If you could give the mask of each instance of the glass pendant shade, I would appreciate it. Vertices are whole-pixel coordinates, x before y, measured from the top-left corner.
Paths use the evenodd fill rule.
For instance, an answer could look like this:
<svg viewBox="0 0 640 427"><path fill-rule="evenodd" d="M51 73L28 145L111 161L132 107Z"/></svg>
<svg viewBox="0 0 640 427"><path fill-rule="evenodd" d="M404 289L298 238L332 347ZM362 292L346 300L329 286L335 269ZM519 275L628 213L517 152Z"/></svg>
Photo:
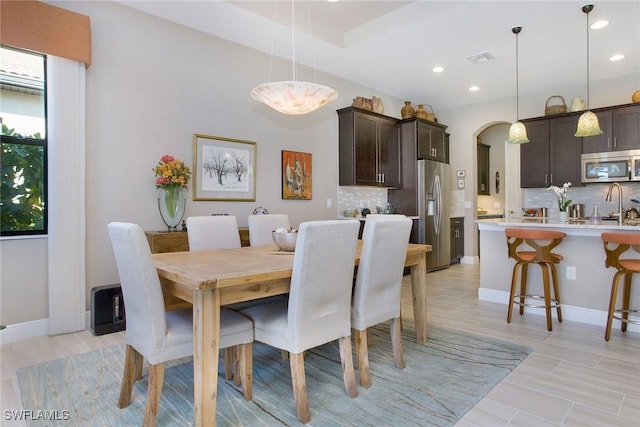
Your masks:
<svg viewBox="0 0 640 427"><path fill-rule="evenodd" d="M261 102L282 113L292 115L299 115L309 113L328 103L335 101L338 97L338 93L330 87L314 83L295 81L280 81L260 84L253 89L250 94L256 100Z"/></svg>
<svg viewBox="0 0 640 427"><path fill-rule="evenodd" d="M524 124L520 122L516 122L511 125L509 132L509 136L507 142L507 143L520 144L529 142Z"/></svg>
<svg viewBox="0 0 640 427"><path fill-rule="evenodd" d="M581 7L586 16L586 58L587 96L586 111L580 116L575 135L577 137L588 137L602 134L603 132L600 128L597 116L589 110L589 33L589 14L593 9L593 4L588 4Z"/></svg>
<svg viewBox="0 0 640 427"><path fill-rule="evenodd" d="M576 137L586 137L599 135L603 133L599 126L599 122L597 117L594 113L590 111L585 111L580 117L578 123L577 130L575 134Z"/></svg>
<svg viewBox="0 0 640 427"><path fill-rule="evenodd" d="M295 41L295 1L291 0L292 67L293 77L291 81L280 81L263 83L253 88L250 94L253 99L257 100L282 113L292 115L300 115L309 113L338 98L338 94L333 88L315 83L296 80Z"/></svg>
<svg viewBox="0 0 640 427"><path fill-rule="evenodd" d="M530 142L527 136L525 125L519 121L519 63L518 40L518 35L521 31L523 27L513 27L511 32L515 35L516 69L516 121L510 127L507 143L516 144L521 144Z"/></svg>

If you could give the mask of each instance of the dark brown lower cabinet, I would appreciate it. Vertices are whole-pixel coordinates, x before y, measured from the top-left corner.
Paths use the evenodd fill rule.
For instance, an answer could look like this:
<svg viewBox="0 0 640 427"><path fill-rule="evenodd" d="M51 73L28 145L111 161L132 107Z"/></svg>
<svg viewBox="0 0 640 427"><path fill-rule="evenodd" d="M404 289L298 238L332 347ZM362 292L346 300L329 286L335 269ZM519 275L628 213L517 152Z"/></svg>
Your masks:
<svg viewBox="0 0 640 427"><path fill-rule="evenodd" d="M461 263L459 262L464 255L464 217L456 217L451 219L451 245L450 243L451 251L451 264Z"/></svg>

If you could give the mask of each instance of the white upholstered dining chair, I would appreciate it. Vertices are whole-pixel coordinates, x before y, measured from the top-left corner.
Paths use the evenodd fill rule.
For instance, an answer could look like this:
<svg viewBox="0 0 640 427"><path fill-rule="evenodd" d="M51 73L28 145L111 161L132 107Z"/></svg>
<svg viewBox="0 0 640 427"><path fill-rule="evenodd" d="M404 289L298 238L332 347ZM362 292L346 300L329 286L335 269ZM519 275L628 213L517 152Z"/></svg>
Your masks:
<svg viewBox="0 0 640 427"><path fill-rule="evenodd" d="M371 386L371 376L369 367L368 352L367 329L382 322L390 321L391 337L395 366L401 369L405 367L402 348L400 312L401 289L406 252L412 226L412 220L403 216L377 215L366 218L362 238L363 244L353 294L351 322L355 340L357 365L362 386L367 388Z"/></svg>
<svg viewBox="0 0 640 427"><path fill-rule="evenodd" d="M289 359L293 390L298 418L303 424L311 421L307 397L303 351L339 339L344 385L348 396L353 397L357 395L351 348L350 306L355 254L359 224L357 220L306 221L300 225L294 258L289 296L288 300L277 300L254 306L241 311L254 321L254 332L256 340L289 352Z"/></svg>
<svg viewBox="0 0 640 427"><path fill-rule="evenodd" d="M187 232L190 250L194 251L214 249L228 249L241 247L238 225L236 216L230 215L218 215L214 216L194 216L186 218Z"/></svg>
<svg viewBox="0 0 640 427"><path fill-rule="evenodd" d="M287 214L267 214L263 215L249 215L248 219L249 237L251 246L260 246L273 244L272 231L278 228L290 228L289 218Z"/></svg>
<svg viewBox="0 0 640 427"><path fill-rule="evenodd" d="M127 323L126 328L126 348L124 370L118 407L123 408L129 406L134 383L142 377L143 358L147 358L149 365L148 392L143 425L154 426L163 386L165 362L193 355L193 318L192 309L188 308L166 312L161 285L145 234L139 225L113 222L108 225L108 230L120 279L126 310ZM252 357L253 325L250 319L239 313L222 308L220 314L220 348L239 346L243 357L240 363L240 375L244 394L247 400L252 400Z"/></svg>

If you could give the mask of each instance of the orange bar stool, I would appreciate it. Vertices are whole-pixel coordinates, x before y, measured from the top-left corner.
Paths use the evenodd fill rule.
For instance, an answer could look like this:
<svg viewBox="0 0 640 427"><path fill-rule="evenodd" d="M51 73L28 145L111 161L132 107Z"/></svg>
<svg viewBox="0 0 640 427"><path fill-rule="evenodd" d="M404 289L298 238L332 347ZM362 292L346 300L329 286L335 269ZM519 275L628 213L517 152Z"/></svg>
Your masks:
<svg viewBox="0 0 640 427"><path fill-rule="evenodd" d="M640 259L621 259L620 256L631 248L640 253L640 233L602 233L601 237L606 255L605 264L607 268L612 267L617 269L612 282L611 291L605 335L605 339L607 342L610 338L612 322L614 318L621 321L621 331L625 332L627 328L627 323L640 324L640 320L629 319L629 314L639 314L640 310L636 309L629 309L630 301L632 278L634 273L640 272ZM624 275L624 287L622 299L622 308L616 308L617 302L617 297L620 280Z"/></svg>
<svg viewBox="0 0 640 427"><path fill-rule="evenodd" d="M556 308L558 321L562 322L562 317L556 265L564 258L560 255L550 251L561 243L566 234L562 232L536 229L512 228L505 228L508 248L508 256L516 261L513 271L510 292L507 322L511 323L513 305L518 303L520 315L524 315L524 307L545 308L546 312L547 329L552 332L552 308ZM529 264L536 264L541 266L543 282L543 296L527 294L527 273ZM519 271L521 284L520 293L516 295L516 290ZM519 246L525 242L532 250L518 250ZM553 288L553 298L551 294L549 277L551 273ZM544 305L539 301L544 299Z"/></svg>

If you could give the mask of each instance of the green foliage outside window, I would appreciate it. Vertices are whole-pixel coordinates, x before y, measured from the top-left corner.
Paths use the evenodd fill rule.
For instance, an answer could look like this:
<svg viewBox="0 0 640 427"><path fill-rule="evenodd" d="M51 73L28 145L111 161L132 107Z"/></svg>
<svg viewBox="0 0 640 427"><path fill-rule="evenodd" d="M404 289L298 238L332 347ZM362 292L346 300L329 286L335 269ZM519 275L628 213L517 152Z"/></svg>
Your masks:
<svg viewBox="0 0 640 427"><path fill-rule="evenodd" d="M42 234L47 232L47 226L45 206L46 198L46 141L42 139L39 133L29 136L19 135L2 123L2 146L0 166L2 177L0 192L0 218L2 235L19 235Z"/></svg>

